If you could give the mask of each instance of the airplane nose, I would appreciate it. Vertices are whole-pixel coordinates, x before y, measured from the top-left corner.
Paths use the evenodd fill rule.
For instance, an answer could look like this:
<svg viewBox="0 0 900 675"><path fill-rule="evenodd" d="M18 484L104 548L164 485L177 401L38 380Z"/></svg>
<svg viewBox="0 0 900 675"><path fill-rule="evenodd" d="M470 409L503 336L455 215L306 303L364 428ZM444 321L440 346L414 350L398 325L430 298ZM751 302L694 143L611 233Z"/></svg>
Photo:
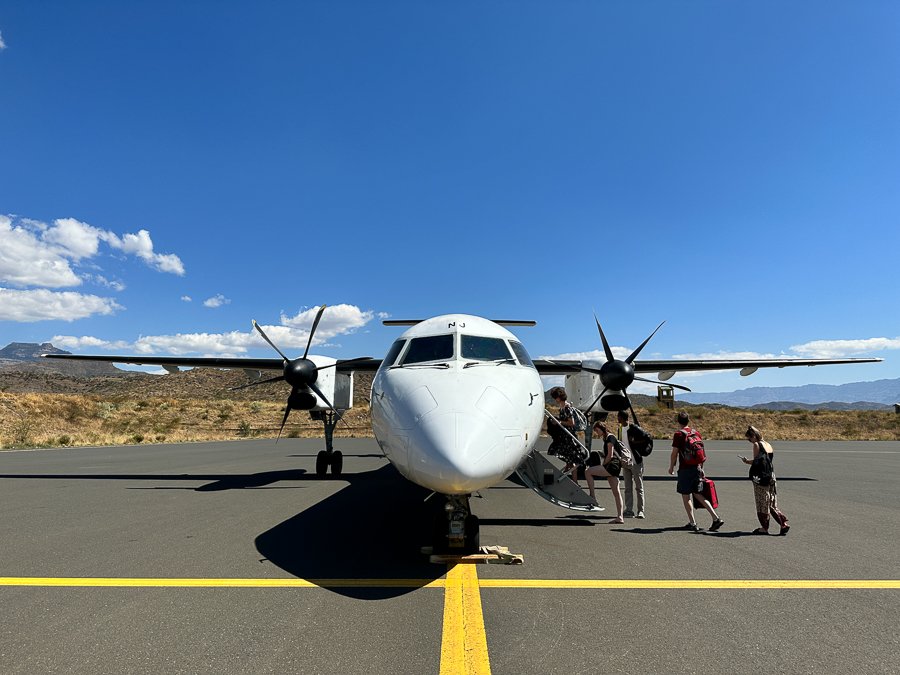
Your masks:
<svg viewBox="0 0 900 675"><path fill-rule="evenodd" d="M428 448L428 453L422 453L417 464L412 467L418 482L438 492L449 494L471 493L506 477L508 470L506 463L505 437L496 423L488 418L478 418L458 412L449 412L442 414L433 414L422 417L415 431L420 448Z"/></svg>

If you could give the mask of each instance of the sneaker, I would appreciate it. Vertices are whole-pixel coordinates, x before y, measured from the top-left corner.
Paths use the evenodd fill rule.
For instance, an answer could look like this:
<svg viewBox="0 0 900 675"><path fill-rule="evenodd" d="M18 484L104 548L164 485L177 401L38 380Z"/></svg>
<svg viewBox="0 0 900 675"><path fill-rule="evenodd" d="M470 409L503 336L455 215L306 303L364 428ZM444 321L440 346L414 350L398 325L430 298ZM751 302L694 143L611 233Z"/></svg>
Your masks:
<svg viewBox="0 0 900 675"><path fill-rule="evenodd" d="M630 510L626 510L624 513L624 517L629 518L631 518L635 516L634 512Z"/></svg>
<svg viewBox="0 0 900 675"><path fill-rule="evenodd" d="M719 530L722 525L724 524L724 520L722 519L721 519L714 520L709 529L711 531L715 531Z"/></svg>
<svg viewBox="0 0 900 675"><path fill-rule="evenodd" d="M780 529L779 535L783 536L787 534L790 529L790 526L786 524Z"/></svg>
<svg viewBox="0 0 900 675"><path fill-rule="evenodd" d="M644 519L645 517L643 511L639 511L636 515L635 517L638 519Z"/></svg>
<svg viewBox="0 0 900 675"><path fill-rule="evenodd" d="M695 532L699 532L700 530L699 526L695 523L689 523L684 526L683 527L682 529L691 531Z"/></svg>

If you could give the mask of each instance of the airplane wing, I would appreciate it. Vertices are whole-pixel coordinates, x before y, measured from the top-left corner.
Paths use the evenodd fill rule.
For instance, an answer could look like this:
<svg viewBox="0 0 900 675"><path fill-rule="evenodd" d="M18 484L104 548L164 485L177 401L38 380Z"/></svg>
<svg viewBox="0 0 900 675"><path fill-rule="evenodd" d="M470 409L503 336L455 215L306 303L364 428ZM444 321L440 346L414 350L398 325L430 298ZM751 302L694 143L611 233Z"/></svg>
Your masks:
<svg viewBox="0 0 900 675"><path fill-rule="evenodd" d="M279 358L212 357L189 357L121 355L44 354L43 358L120 363L138 365L153 365L171 369L203 367L225 369L232 369L282 371L284 367L284 360ZM381 359L348 359L338 361L336 367L338 372L360 371L365 372L374 372L381 364Z"/></svg>
<svg viewBox="0 0 900 675"><path fill-rule="evenodd" d="M880 362L879 358L812 359L811 359L784 358L780 359L743 359L701 360L636 360L631 363L635 373L656 373L669 376L677 372L723 370L733 370L738 369L748 372L741 373L748 375L760 368L778 368L802 366L832 365ZM581 360L556 360L538 359L533 362L541 375L556 375L579 372L584 369Z"/></svg>

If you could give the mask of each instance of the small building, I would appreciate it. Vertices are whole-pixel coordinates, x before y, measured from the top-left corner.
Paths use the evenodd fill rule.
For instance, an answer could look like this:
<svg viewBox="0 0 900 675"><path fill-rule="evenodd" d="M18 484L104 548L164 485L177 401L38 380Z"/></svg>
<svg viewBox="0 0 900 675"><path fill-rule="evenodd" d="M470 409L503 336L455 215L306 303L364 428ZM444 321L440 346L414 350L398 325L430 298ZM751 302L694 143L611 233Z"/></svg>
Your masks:
<svg viewBox="0 0 900 675"><path fill-rule="evenodd" d="M658 393L657 398L659 405L670 409L674 409L675 398L673 387L666 385L658 386Z"/></svg>

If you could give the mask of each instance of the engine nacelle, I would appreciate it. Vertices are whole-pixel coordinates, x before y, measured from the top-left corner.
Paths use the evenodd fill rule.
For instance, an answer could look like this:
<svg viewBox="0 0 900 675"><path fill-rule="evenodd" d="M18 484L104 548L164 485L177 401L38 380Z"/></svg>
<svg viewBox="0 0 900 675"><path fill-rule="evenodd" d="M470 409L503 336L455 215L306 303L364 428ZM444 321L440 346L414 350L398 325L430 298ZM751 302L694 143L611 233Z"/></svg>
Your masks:
<svg viewBox="0 0 900 675"><path fill-rule="evenodd" d="M585 411L589 408L604 388L599 375L585 371L566 375L565 382L565 389L570 403L580 410ZM618 391L608 390L594 407L593 411L617 412L628 408L627 402L622 392ZM599 361L586 360L581 363L587 367L599 370L605 362Z"/></svg>
<svg viewBox="0 0 900 675"><path fill-rule="evenodd" d="M353 407L353 372L343 373L337 372L335 367L318 370L315 384L334 406L337 410L346 410ZM334 364L336 360L329 357L310 355L307 357L320 368ZM315 401L313 405L309 407L304 406L298 409L313 410L328 410L329 406L316 395L312 394Z"/></svg>

